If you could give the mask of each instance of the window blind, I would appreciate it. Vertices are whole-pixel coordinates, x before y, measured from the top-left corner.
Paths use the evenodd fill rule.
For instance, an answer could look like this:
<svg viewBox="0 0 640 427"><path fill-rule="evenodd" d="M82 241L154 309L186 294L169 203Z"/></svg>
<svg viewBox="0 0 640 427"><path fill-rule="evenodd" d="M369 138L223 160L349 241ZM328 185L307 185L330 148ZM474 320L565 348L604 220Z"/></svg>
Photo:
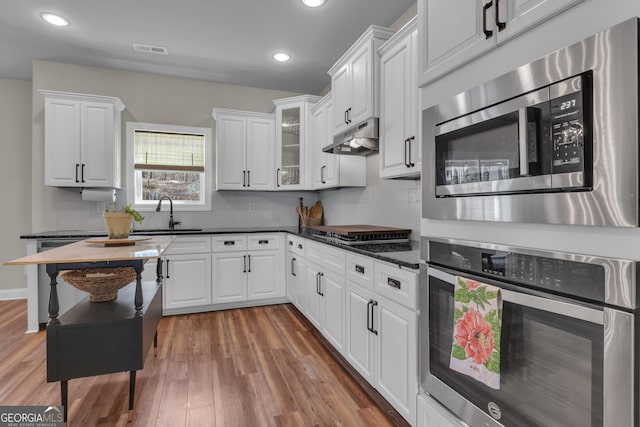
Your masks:
<svg viewBox="0 0 640 427"><path fill-rule="evenodd" d="M183 171L204 172L204 148L205 140L204 135L158 132L136 130L134 144L135 159L134 164L134 169Z"/></svg>

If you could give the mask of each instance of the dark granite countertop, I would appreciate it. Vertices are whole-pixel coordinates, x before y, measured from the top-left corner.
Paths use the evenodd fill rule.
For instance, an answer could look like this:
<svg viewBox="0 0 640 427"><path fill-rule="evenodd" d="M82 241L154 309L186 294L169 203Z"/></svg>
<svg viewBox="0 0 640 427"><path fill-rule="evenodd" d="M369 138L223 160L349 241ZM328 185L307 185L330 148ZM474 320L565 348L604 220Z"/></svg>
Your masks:
<svg viewBox="0 0 640 427"><path fill-rule="evenodd" d="M413 241L401 247L399 251L378 251L374 252L364 247L354 247L328 241L319 237L313 236L311 228L299 230L297 226L268 226L266 227L237 227L217 228L187 229L170 231L165 229L137 229L131 234L144 235L203 235L249 233L285 232L359 254L377 259L411 269L419 269L420 259L419 242ZM107 236L106 230L93 231L89 230L58 230L21 235L20 239L35 239L39 240L62 239L78 239Z"/></svg>

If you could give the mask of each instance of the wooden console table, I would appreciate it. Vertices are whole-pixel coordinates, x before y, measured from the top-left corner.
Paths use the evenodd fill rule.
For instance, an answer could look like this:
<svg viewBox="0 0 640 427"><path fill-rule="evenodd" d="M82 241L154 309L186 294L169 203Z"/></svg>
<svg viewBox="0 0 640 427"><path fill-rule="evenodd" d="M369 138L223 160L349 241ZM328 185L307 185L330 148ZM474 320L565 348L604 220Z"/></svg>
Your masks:
<svg viewBox="0 0 640 427"><path fill-rule="evenodd" d="M106 247L82 241L7 262L6 265L45 264L47 273L50 277L49 321L47 325L47 382L61 381L61 398L64 409L64 420L67 421L68 379L126 371L130 371L129 421L133 415L136 370L143 369L144 361L152 342L157 346L157 327L162 315L161 262L157 263L157 282L143 282L140 277L146 260L160 258L173 240L173 236L156 236L151 240L137 243L133 246ZM116 300L108 302L92 303L87 300L82 301L60 316L56 277L60 271L100 268L132 267L136 272L136 281L121 289Z"/></svg>

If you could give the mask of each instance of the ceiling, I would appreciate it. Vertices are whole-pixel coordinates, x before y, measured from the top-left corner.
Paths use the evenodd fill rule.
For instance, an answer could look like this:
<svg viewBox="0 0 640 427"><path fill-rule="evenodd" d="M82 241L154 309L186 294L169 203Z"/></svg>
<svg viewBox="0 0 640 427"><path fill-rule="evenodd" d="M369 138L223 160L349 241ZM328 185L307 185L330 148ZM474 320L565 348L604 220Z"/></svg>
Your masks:
<svg viewBox="0 0 640 427"><path fill-rule="evenodd" d="M318 94L330 83L327 71L371 24L389 27L406 11L415 4L415 0L329 0L318 9L307 8L298 0L117 0L98 1L76 0L18 0L3 2L0 18L0 77L30 80L33 59L130 70L302 93ZM57 13L70 20L71 25L63 28L51 26L42 20L38 14L45 11ZM132 48L133 43L164 47L169 55L138 52ZM287 63L278 63L270 57L277 50L289 51L293 59Z"/></svg>

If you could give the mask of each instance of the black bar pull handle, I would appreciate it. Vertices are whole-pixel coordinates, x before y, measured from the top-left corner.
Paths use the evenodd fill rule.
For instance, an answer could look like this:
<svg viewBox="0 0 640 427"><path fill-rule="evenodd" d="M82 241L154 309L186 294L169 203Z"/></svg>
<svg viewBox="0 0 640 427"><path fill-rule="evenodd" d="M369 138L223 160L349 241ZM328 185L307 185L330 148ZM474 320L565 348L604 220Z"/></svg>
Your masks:
<svg viewBox="0 0 640 427"><path fill-rule="evenodd" d="M262 239L258 241L258 244L262 245L263 244L268 244L269 242L269 240L267 239Z"/></svg>
<svg viewBox="0 0 640 427"><path fill-rule="evenodd" d="M348 116L348 110L349 109L345 110L344 115L344 120L345 124L349 125Z"/></svg>
<svg viewBox="0 0 640 427"><path fill-rule="evenodd" d="M349 124L350 124L352 120L351 119L351 114L350 114L352 109L350 106L347 110L348 125Z"/></svg>
<svg viewBox="0 0 640 427"><path fill-rule="evenodd" d="M326 183L324 176L324 170L326 169L326 165L323 165L321 168L320 173L321 179L321 183L324 184Z"/></svg>
<svg viewBox="0 0 640 427"><path fill-rule="evenodd" d="M250 187L250 171L247 171L247 187Z"/></svg>
<svg viewBox="0 0 640 427"><path fill-rule="evenodd" d="M485 38L488 39L493 36L493 31L488 29L487 28L487 13L488 9L492 7L493 3L493 0L491 0L483 6L483 33L485 34Z"/></svg>
<svg viewBox="0 0 640 427"><path fill-rule="evenodd" d="M303 247L303 245L301 244L296 245L298 246L298 249L302 249Z"/></svg>
<svg viewBox="0 0 640 427"><path fill-rule="evenodd" d="M251 270L251 255L246 256L248 257L248 271L250 274Z"/></svg>
<svg viewBox="0 0 640 427"><path fill-rule="evenodd" d="M408 138L404 140L404 163L407 168L411 167L408 159L410 155L410 145L409 140Z"/></svg>
<svg viewBox="0 0 640 427"><path fill-rule="evenodd" d="M322 278L324 275L325 274L321 272L319 273L320 277L320 290L319 294L324 297L324 293L322 291Z"/></svg>
<svg viewBox="0 0 640 427"><path fill-rule="evenodd" d="M416 164L412 162L412 153L411 149L412 143L415 139L415 135L414 135L409 138L408 137L409 147L408 153L409 163L409 167L414 167L415 165Z"/></svg>
<svg viewBox="0 0 640 427"><path fill-rule="evenodd" d="M288 241L289 246L293 246L293 242L292 241Z"/></svg>
<svg viewBox="0 0 640 427"><path fill-rule="evenodd" d="M279 187L280 187L280 173L281 169L279 167L276 172L276 186Z"/></svg>
<svg viewBox="0 0 640 427"><path fill-rule="evenodd" d="M376 335L378 335L378 331L373 328L374 324L374 307L378 305L378 302L374 300L373 299L371 306L371 332Z"/></svg>
<svg viewBox="0 0 640 427"><path fill-rule="evenodd" d="M243 170L243 182L242 187L246 187L246 170Z"/></svg>
<svg viewBox="0 0 640 427"><path fill-rule="evenodd" d="M365 272L365 267L355 264L355 270L357 273L364 274Z"/></svg>
<svg viewBox="0 0 640 427"><path fill-rule="evenodd" d="M292 258L291 261L291 272L292 276L296 277L294 266L295 266L296 258Z"/></svg>
<svg viewBox="0 0 640 427"><path fill-rule="evenodd" d="M224 241L224 245L227 246L233 246L235 245L235 241Z"/></svg>
<svg viewBox="0 0 640 427"><path fill-rule="evenodd" d="M169 265L170 261L168 258L166 261L166 278L168 279L170 278L169 269Z"/></svg>
<svg viewBox="0 0 640 427"><path fill-rule="evenodd" d="M84 175L85 165L86 164L82 163L81 168L81 182L83 183L85 182Z"/></svg>
<svg viewBox="0 0 640 427"><path fill-rule="evenodd" d="M316 292L318 295L322 295L320 293L320 274L319 271L316 275Z"/></svg>
<svg viewBox="0 0 640 427"><path fill-rule="evenodd" d="M246 259L246 255L244 255L243 258L243 273L246 273L247 272Z"/></svg>
<svg viewBox="0 0 640 427"><path fill-rule="evenodd" d="M367 304L367 322L366 327L368 331L373 332L371 324L372 324L371 320L371 313L372 315L371 307L373 303L373 300L370 299Z"/></svg>
<svg viewBox="0 0 640 427"><path fill-rule="evenodd" d="M79 173L79 168L80 164L76 163L75 166L75 182L77 183L81 182L79 180L79 176L78 171Z"/></svg>
<svg viewBox="0 0 640 427"><path fill-rule="evenodd" d="M500 4L500 0L496 0L495 15L496 26L497 26L499 32L504 30L506 27L506 22L501 22L499 16Z"/></svg>

